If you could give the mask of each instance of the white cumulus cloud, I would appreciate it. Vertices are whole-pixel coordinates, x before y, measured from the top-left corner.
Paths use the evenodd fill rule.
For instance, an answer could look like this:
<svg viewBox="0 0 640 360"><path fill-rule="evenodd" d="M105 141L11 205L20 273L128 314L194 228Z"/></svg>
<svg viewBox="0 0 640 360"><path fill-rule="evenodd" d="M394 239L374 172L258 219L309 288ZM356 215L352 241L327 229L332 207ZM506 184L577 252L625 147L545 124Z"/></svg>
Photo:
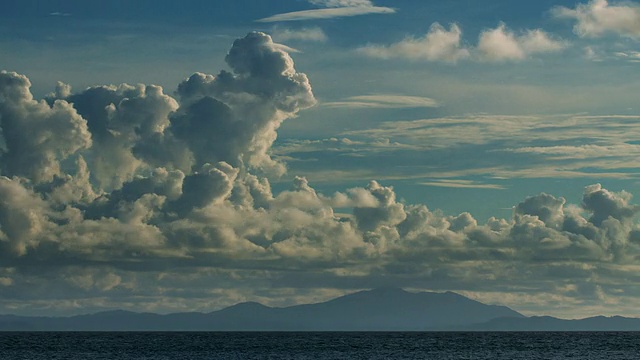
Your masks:
<svg viewBox="0 0 640 360"><path fill-rule="evenodd" d="M464 47L461 42L462 31L458 25L452 24L448 30L439 24L434 22L427 34L419 38L407 38L399 42L387 46L381 45L369 45L359 49L360 52L369 56L385 59L392 58L406 58L415 60L441 61L454 63L469 56L469 50Z"/></svg>
<svg viewBox="0 0 640 360"><path fill-rule="evenodd" d="M358 52L370 57L383 59L400 58L412 60L435 61L453 63L466 58L487 61L514 61L523 60L535 54L557 52L567 47L567 42L556 39L541 29L527 30L521 35L517 35L507 28L505 24L500 24L497 28L483 31L479 36L477 47L465 46L463 42L461 28L456 24L452 24L448 30L438 23L434 23L427 34L421 37L409 37L399 42L388 45L371 44L357 49Z"/></svg>
<svg viewBox="0 0 640 360"><path fill-rule="evenodd" d="M575 20L574 32L581 37L600 37L608 33L616 34L627 37L634 38L640 38L640 5L635 2L622 2L611 4L606 0L592 0L585 4L579 4L573 9L561 6L553 8L552 13L559 18Z"/></svg>
<svg viewBox="0 0 640 360"><path fill-rule="evenodd" d="M490 61L512 61L523 60L533 54L557 52L566 47L566 43L554 39L544 31L539 29L531 30L526 31L523 35L517 35L507 28L505 24L500 24L497 28L484 31L480 34L477 48L482 59Z"/></svg>

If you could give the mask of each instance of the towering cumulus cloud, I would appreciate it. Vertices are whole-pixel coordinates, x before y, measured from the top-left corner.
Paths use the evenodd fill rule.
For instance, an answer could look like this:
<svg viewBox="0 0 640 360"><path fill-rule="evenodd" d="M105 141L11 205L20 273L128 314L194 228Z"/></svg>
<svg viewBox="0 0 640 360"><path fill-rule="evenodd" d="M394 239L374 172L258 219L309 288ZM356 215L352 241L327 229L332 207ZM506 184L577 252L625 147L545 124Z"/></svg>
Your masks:
<svg viewBox="0 0 640 360"><path fill-rule="evenodd" d="M223 71L216 77L198 73L179 85L178 92L183 107L175 116L173 122L173 133L177 138L190 143L196 163L216 161L224 161L236 166L243 162L251 166L274 171L280 174L284 172L283 166L270 158L267 152L277 137L276 131L283 120L293 116L301 109L312 106L315 102L308 79L305 75L295 71L293 61L289 55L274 44L269 36L261 33L252 33L236 41L225 59L236 75ZM210 121L212 117L217 121Z"/></svg>
<svg viewBox="0 0 640 360"><path fill-rule="evenodd" d="M274 194L268 178L285 174L285 166L269 155L281 123L316 103L307 77L295 69L291 57L264 33L252 33L234 42L226 58L232 72L222 71L215 75L196 73L178 85L175 99L155 85L96 86L76 93L62 83L45 100L33 100L26 76L7 72L0 72L0 312L32 312L41 309L73 312L85 309L119 307L150 311L207 310L246 299L269 301L286 298L295 301L344 289L366 288L392 284L400 286L473 291L486 294L519 293L542 306L549 297L588 304L608 296L611 303L621 302L639 290L620 278L638 278L633 269L640 252L640 230L633 220L639 208L631 203L631 194L611 192L599 185L587 186L581 206L567 205L565 199L541 193L516 205L510 219L491 219L482 225L469 213L452 216L398 200L391 185L370 181L368 185L330 194L318 193L304 177L295 177L290 189Z"/></svg>

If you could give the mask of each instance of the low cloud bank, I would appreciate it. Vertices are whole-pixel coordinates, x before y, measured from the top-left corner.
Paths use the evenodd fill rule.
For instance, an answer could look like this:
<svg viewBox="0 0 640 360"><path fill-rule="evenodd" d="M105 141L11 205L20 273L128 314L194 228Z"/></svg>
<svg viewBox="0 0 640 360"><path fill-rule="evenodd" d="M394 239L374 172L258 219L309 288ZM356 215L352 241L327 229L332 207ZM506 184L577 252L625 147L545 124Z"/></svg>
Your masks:
<svg viewBox="0 0 640 360"><path fill-rule="evenodd" d="M221 302L284 297L298 301L328 289L353 289L389 285L456 290L558 294L587 303L607 298L610 302L638 291L632 283L619 280L637 278L635 269L640 250L640 231L634 219L639 207L631 203L630 193L609 191L598 184L586 187L581 205L567 205L563 198L545 194L530 197L515 206L511 219L492 218L482 225L469 213L449 217L424 205L399 202L392 187L375 182L331 194L319 194L304 177L295 177L289 190L274 194L268 178L285 174L286 166L269 155L281 123L316 103L307 77L295 69L292 58L265 33L252 33L235 41L225 60L233 72L222 71L215 75L196 73L178 85L175 98L154 85L96 86L76 93L62 82L46 100L32 99L28 77L10 72L0 72L0 170L0 301L1 312L19 312L47 308L73 310L87 305L153 310L211 309Z"/></svg>

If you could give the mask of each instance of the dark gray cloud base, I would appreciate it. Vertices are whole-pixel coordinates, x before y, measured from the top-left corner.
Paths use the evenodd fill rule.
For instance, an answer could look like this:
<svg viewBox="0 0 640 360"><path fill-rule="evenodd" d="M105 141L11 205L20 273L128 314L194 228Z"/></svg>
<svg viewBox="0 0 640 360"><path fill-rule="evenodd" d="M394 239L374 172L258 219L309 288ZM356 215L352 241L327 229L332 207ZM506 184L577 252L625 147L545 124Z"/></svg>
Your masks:
<svg viewBox="0 0 640 360"><path fill-rule="evenodd" d="M304 177L296 177L290 190L273 194L268 178L285 174L285 165L269 155L281 123L316 103L307 76L296 71L291 57L265 33L251 33L235 41L225 60L232 70L212 75L196 73L178 85L175 99L155 85L96 86L77 93L62 82L46 100L32 99L28 77L10 72L0 72L0 170L0 312L72 312L114 307L155 311L206 310L248 299L278 304L315 299L348 289L393 285L418 288L462 290L482 294L520 294L533 300L527 306L535 310L560 299L566 305L610 304L612 310L631 308L630 298L638 293L636 265L640 254L640 230L634 220L639 208L631 203L631 194L611 192L596 184L586 188L580 206L566 205L564 199L545 194L530 197L514 207L513 217L479 224L469 212L450 217L422 206L397 201L393 188L375 182L326 196L315 191Z"/></svg>

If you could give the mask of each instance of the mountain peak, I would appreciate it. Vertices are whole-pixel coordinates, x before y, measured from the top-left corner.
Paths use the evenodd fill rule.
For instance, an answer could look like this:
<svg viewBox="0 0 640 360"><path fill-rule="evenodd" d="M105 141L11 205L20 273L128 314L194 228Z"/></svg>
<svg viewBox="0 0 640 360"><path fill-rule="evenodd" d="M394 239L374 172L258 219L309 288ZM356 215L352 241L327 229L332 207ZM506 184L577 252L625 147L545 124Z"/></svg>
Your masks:
<svg viewBox="0 0 640 360"><path fill-rule="evenodd" d="M219 312L238 312L251 313L271 309L271 308L267 306L257 302L243 302L228 307L218 311ZM215 311L209 314L217 313Z"/></svg>
<svg viewBox="0 0 640 360"><path fill-rule="evenodd" d="M406 294L410 293L401 288L397 287L378 287L380 288L376 288L366 291L366 292L374 294Z"/></svg>
<svg viewBox="0 0 640 360"><path fill-rule="evenodd" d="M250 301L248 302L243 302L232 306L232 307L245 308L268 308L267 306L257 302Z"/></svg>

